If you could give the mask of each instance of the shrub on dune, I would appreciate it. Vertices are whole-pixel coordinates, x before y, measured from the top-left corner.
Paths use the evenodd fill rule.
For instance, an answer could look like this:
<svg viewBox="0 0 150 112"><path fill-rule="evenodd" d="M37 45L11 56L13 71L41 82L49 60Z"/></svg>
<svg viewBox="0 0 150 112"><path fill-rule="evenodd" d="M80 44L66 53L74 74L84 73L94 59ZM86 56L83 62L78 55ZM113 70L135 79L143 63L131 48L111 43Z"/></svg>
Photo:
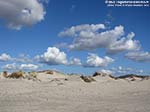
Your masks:
<svg viewBox="0 0 150 112"><path fill-rule="evenodd" d="M37 72L29 72L29 75L33 78L37 78Z"/></svg>
<svg viewBox="0 0 150 112"><path fill-rule="evenodd" d="M24 78L23 74L24 76L24 72L20 71L18 72L14 72L7 77L10 78L16 78L16 79L20 78Z"/></svg>
<svg viewBox="0 0 150 112"><path fill-rule="evenodd" d="M53 71L49 70L48 71L47 69L46 74L53 74Z"/></svg>
<svg viewBox="0 0 150 112"><path fill-rule="evenodd" d="M6 71L3 72L3 77L7 78L8 76L8 72Z"/></svg>
<svg viewBox="0 0 150 112"><path fill-rule="evenodd" d="M51 74L51 75L55 73L54 72L53 70L44 70L42 71L38 71L38 73L40 73Z"/></svg>
<svg viewBox="0 0 150 112"><path fill-rule="evenodd" d="M89 76L83 76L83 75L79 77L85 82L89 83L95 81L95 79Z"/></svg>

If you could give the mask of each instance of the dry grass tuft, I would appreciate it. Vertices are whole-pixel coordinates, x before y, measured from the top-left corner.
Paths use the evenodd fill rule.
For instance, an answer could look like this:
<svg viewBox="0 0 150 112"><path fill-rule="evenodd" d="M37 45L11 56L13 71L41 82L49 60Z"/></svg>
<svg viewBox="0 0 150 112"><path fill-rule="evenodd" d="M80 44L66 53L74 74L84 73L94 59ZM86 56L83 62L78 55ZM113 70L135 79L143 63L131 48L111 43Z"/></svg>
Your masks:
<svg viewBox="0 0 150 112"><path fill-rule="evenodd" d="M8 76L8 72L6 71L3 72L3 77L7 78Z"/></svg>
<svg viewBox="0 0 150 112"><path fill-rule="evenodd" d="M24 72L20 71L18 72L14 72L7 77L10 78L16 78L16 79L20 78L24 78L23 74L24 76Z"/></svg>
<svg viewBox="0 0 150 112"><path fill-rule="evenodd" d="M44 70L42 71L38 71L38 73L40 73L51 74L51 75L55 73L54 72L53 70Z"/></svg>
<svg viewBox="0 0 150 112"><path fill-rule="evenodd" d="M150 76L144 76L133 74L130 74L126 75L117 77L117 79L130 79L131 81L135 81L137 77L138 78L142 80L146 80L150 79Z"/></svg>
<svg viewBox="0 0 150 112"><path fill-rule="evenodd" d="M33 78L37 78L37 72L29 72L29 75Z"/></svg>
<svg viewBox="0 0 150 112"><path fill-rule="evenodd" d="M102 77L109 75L107 73L99 72L95 72L93 75L93 77L99 76L103 76Z"/></svg>
<svg viewBox="0 0 150 112"><path fill-rule="evenodd" d="M53 74L53 71L49 70L44 73L48 74Z"/></svg>
<svg viewBox="0 0 150 112"><path fill-rule="evenodd" d="M83 75L79 77L85 82L89 83L97 80L95 80L95 79L90 76L83 76Z"/></svg>

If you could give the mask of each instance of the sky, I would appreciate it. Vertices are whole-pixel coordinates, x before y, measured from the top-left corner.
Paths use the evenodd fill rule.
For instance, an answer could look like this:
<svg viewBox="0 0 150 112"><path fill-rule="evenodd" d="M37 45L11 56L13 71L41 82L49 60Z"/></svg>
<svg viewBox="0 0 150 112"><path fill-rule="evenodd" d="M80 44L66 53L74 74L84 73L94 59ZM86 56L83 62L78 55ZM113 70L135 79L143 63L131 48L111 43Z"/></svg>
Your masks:
<svg viewBox="0 0 150 112"><path fill-rule="evenodd" d="M150 14L150 10L149 6L145 7L108 7L104 0L32 0L10 0L12 1L4 0L0 0L0 71L5 71L3 70L12 71L23 70L28 71L37 70L52 69L64 72L65 73L77 73L89 75L96 71L100 71L114 74L119 75L133 73L145 75L150 74Z"/></svg>

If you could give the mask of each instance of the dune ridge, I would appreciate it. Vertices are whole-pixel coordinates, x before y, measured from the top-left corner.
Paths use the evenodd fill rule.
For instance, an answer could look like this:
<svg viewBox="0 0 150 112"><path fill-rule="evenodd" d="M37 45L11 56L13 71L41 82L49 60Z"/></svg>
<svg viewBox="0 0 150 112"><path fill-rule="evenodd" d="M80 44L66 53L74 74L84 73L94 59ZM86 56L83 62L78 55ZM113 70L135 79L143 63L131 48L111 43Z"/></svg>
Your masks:
<svg viewBox="0 0 150 112"><path fill-rule="evenodd" d="M8 78L14 78L19 79L17 78L30 79L28 80L32 79L36 79L39 78L39 80L43 78L53 78L51 79L55 78L59 79L63 78L67 78L66 79L71 76L75 75L80 76L81 79L86 82L91 82L96 81L96 77L105 77L110 78L114 80L124 79L125 80L134 81L139 80L143 81L141 80L146 80L150 79L150 76L148 75L144 75L130 74L118 76L114 76L114 75L102 72L95 72L93 75L89 76L77 74L65 74L61 72L53 70L43 70L41 71L37 71L27 72L21 71L10 73L9 73L6 71L5 70L2 74L1 72L1 77Z"/></svg>

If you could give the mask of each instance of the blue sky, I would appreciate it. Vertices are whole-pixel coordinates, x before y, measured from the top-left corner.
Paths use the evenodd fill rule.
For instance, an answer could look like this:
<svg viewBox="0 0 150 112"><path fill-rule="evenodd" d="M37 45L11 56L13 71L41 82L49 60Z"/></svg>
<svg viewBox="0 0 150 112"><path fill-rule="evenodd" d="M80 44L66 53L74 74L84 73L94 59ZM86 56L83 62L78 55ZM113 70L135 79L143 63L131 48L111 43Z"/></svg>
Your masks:
<svg viewBox="0 0 150 112"><path fill-rule="evenodd" d="M4 0L0 3L0 59L0 63L1 71L5 70L28 69L28 67L35 69L54 69L68 73L75 73L90 74L96 71L100 71L101 70L109 72L112 71L119 74L124 74L129 72L133 73L146 74L150 73L149 69L150 63L150 48L149 44L150 40L150 11L149 7L107 7L104 0L60 0L50 0L49 3L45 3L34 0L27 0L25 4L20 2L19 12L14 12L8 13L11 11L3 9L4 3L3 5ZM100 45L101 40L102 36L97 36L97 35L105 32L109 32L113 31L111 30L120 32L118 38L114 36L116 38L115 43L120 42L121 38L125 37L125 41L121 43L124 44L123 49L118 51L118 44L113 45L113 43L105 45ZM70 48L71 45L75 46L82 42L83 37L79 34L84 31L87 36L89 32L95 35L88 38L95 38L90 40L89 45L85 42L76 48ZM128 43L127 35L131 33L131 32L135 32L133 38L129 40L134 45L128 46L127 41ZM75 31L72 38L70 34L66 33L71 27L75 27ZM13 5L17 8L17 0L12 0L14 1L7 9L12 10L10 6ZM53 59L52 54L54 57L53 51L57 51L60 57ZM94 32L92 28L102 24L105 28L100 27ZM93 44L95 39L100 39L95 47ZM117 53L106 53L109 52L115 52L111 50L112 45ZM37 5L33 6L28 5L31 1ZM16 13L18 15L22 16L15 20ZM63 32L64 35L59 36L60 32ZM123 26L123 33L122 35L121 30ZM110 59L105 59L106 55ZM78 50L80 47L85 49ZM28 59L28 61L23 61L24 59ZM119 30L115 30L116 26ZM72 61L77 58L79 60ZM86 49L87 46L90 49ZM45 56L44 53L48 53ZM38 5L42 5L42 7ZM22 11L20 15L20 11ZM134 41L138 41L137 43ZM127 70L130 68L131 70ZM46 49L51 48L48 50Z"/></svg>

